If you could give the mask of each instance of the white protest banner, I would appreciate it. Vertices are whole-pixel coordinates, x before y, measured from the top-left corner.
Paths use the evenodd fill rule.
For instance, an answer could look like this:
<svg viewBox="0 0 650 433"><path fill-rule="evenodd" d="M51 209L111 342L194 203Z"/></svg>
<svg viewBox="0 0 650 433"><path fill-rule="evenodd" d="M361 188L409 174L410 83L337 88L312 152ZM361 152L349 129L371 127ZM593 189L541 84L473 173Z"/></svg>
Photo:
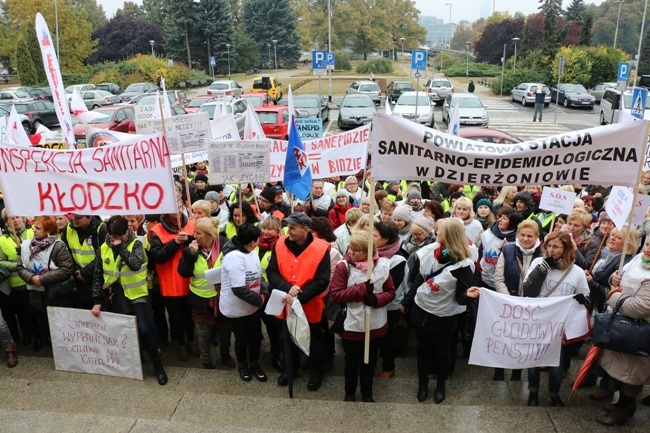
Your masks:
<svg viewBox="0 0 650 433"><path fill-rule="evenodd" d="M635 203L633 219L631 224L637 225L642 224L645 218L647 212L650 207L650 195L644 195L638 194L637 199Z"/></svg>
<svg viewBox="0 0 650 433"><path fill-rule="evenodd" d="M169 145L170 154L178 154L206 150L209 142L212 136L209 116L207 112L200 112L195 114L181 115L165 118L165 124L167 131L167 138ZM140 134L149 134L162 131L162 119L150 119L136 123L136 131Z"/></svg>
<svg viewBox="0 0 650 433"><path fill-rule="evenodd" d="M614 186L612 189L607 201L605 209L609 217L611 218L615 225L619 230L625 226L629 215L632 209L634 195L630 188L618 186Z"/></svg>
<svg viewBox="0 0 650 433"><path fill-rule="evenodd" d="M303 144L311 165L312 179L320 179L335 176L346 176L355 174L366 167L369 133L370 135L370 124L338 134L314 140L304 140ZM271 144L271 181L282 181L284 177L284 166L286 158L287 141L273 140Z"/></svg>
<svg viewBox="0 0 650 433"><path fill-rule="evenodd" d="M97 147L118 142L124 140L128 140L141 135L131 134L115 131L88 126L86 129L86 147Z"/></svg>
<svg viewBox="0 0 650 433"><path fill-rule="evenodd" d="M236 183L253 183L270 181L270 167L269 140L236 140L232 141L217 141L209 143L208 154L210 172L208 176L211 184Z"/></svg>
<svg viewBox="0 0 650 433"><path fill-rule="evenodd" d="M134 122L136 126L136 130L138 129L138 125L142 125L140 127L144 127L144 122L148 120L152 120L156 108L156 104L135 104L134 109L135 117Z"/></svg>
<svg viewBox="0 0 650 433"><path fill-rule="evenodd" d="M576 192L570 192L556 188L544 187L543 189L542 196L540 201L539 208L551 212L568 215L572 213L575 202Z"/></svg>
<svg viewBox="0 0 650 433"><path fill-rule="evenodd" d="M107 146L84 149L56 150L36 147L26 148L8 145L0 147L0 179L2 184L20 186L3 190L4 200L8 208L16 210L25 215L58 215L67 213L96 214L156 214L177 212L177 205L167 143L162 133L148 136L137 137Z"/></svg>
<svg viewBox="0 0 650 433"><path fill-rule="evenodd" d="M135 316L124 315L105 312L101 312L99 317L93 316L90 310L75 309L49 306L47 310L55 367L58 370L115 376L143 380L136 320Z"/></svg>
<svg viewBox="0 0 650 433"><path fill-rule="evenodd" d="M210 123L212 139L216 141L231 140L235 140L240 138L239 131L236 122L232 113L226 113L218 118L215 117ZM215 115L216 117L216 110Z"/></svg>
<svg viewBox="0 0 650 433"><path fill-rule="evenodd" d="M517 369L559 365L562 340L566 321L572 306L576 302L571 296L543 298L533 298L509 296L485 289L481 289L479 307L476 326L470 354L469 364L500 368Z"/></svg>
<svg viewBox="0 0 650 433"><path fill-rule="evenodd" d="M453 136L415 123L400 117L376 113L373 122L372 158L373 172L385 180L436 180L444 182L477 185L492 185L496 186L537 184L544 185L555 183L565 184L576 183L634 186L640 165L644 157L643 150L645 143L645 122L620 123L576 131L570 131L546 138L509 145L502 145L475 141Z"/></svg>

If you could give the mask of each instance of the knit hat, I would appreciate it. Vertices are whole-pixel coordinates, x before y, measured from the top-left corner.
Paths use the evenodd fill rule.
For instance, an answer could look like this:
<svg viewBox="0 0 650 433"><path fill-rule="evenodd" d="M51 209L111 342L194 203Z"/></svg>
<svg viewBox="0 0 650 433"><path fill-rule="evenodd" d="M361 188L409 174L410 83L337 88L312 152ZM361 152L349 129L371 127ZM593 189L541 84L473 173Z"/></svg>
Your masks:
<svg viewBox="0 0 650 433"><path fill-rule="evenodd" d="M491 202L486 198L481 198L475 205L475 212L477 212L479 207L482 206L487 206L490 210L491 213L493 209L493 206Z"/></svg>
<svg viewBox="0 0 650 433"><path fill-rule="evenodd" d="M394 186L399 185L400 185L400 182L398 181L389 181L387 185L387 189L389 189Z"/></svg>
<svg viewBox="0 0 650 433"><path fill-rule="evenodd" d="M406 197L407 200L405 201L409 202L411 199L416 198L422 199L422 196L420 192L416 190L413 190L409 191Z"/></svg>
<svg viewBox="0 0 650 433"><path fill-rule="evenodd" d="M347 190L343 189L339 189L336 194L336 198L340 197L341 196L349 197Z"/></svg>
<svg viewBox="0 0 650 433"><path fill-rule="evenodd" d="M599 214L599 216L598 221L600 222L611 221L611 219L606 212L607 211L601 211Z"/></svg>
<svg viewBox="0 0 650 433"><path fill-rule="evenodd" d="M194 181L196 182L198 181L202 181L206 183L208 183L208 178L205 174L201 173L199 173L194 177Z"/></svg>
<svg viewBox="0 0 650 433"><path fill-rule="evenodd" d="M412 221L411 210L407 207L402 205L395 207L393 214L393 218L397 218L404 221L408 223Z"/></svg>
<svg viewBox="0 0 650 433"><path fill-rule="evenodd" d="M513 204L517 205L516 204L517 201L522 201L529 208L527 209L533 210L535 206L535 203L533 198L529 191L521 191L517 193L516 193L513 200Z"/></svg>
<svg viewBox="0 0 650 433"><path fill-rule="evenodd" d="M416 225L422 228L427 234L427 235L431 233L433 231L434 227L434 223L429 218L425 217L419 217L414 220L413 219L412 225Z"/></svg>
<svg viewBox="0 0 650 433"><path fill-rule="evenodd" d="M213 201L217 203L221 202L220 201L219 193L215 191L208 191L205 195L204 199L209 201Z"/></svg>
<svg viewBox="0 0 650 433"><path fill-rule="evenodd" d="M276 191L274 187L267 187L260 193L260 197L261 196L271 203L274 203L276 194Z"/></svg>

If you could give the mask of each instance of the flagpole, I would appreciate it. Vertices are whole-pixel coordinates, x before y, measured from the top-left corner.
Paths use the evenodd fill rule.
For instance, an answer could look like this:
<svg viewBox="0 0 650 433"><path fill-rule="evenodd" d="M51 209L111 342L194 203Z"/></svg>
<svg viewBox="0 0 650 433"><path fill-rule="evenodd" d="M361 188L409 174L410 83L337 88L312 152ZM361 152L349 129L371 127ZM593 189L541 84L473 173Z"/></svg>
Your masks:
<svg viewBox="0 0 650 433"><path fill-rule="evenodd" d="M257 209L257 213L259 214L260 209L257 195L255 193L255 187L253 183L250 184L251 190L253 194L254 201Z"/></svg>
<svg viewBox="0 0 650 433"><path fill-rule="evenodd" d="M187 199L191 202L190 197L189 182L188 184L187 176L185 156L182 148L181 150L182 164L183 168L185 188L186 192ZM161 98L158 98L158 100L161 116L163 134L167 143L167 133L163 107ZM182 228L182 219L181 215L182 211L180 204L177 204L178 208L177 221L179 233ZM191 217L191 205L188 210L188 217ZM181 197L181 203L183 203L182 196Z"/></svg>
<svg viewBox="0 0 650 433"><path fill-rule="evenodd" d="M370 180L369 195L371 196L369 213L370 217L369 233L367 253L368 257L367 270L367 280L372 281L374 236L374 214L376 203L374 199L375 189L375 185L371 175ZM364 363L369 364L370 338L370 330L371 306L364 305Z"/></svg>

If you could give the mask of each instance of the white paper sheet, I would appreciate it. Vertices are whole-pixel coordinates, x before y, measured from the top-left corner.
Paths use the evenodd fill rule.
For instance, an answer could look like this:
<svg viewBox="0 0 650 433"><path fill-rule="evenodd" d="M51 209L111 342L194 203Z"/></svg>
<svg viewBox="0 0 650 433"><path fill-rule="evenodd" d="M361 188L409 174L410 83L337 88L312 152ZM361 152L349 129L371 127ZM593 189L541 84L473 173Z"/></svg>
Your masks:
<svg viewBox="0 0 650 433"><path fill-rule="evenodd" d="M219 268L210 269L204 273L209 284L220 284L221 282L221 267L217 267Z"/></svg>
<svg viewBox="0 0 650 433"><path fill-rule="evenodd" d="M277 315L281 314L284 308L284 300L286 293L282 291L278 290L272 290L271 295L268 301L267 305L265 309L265 313L269 315Z"/></svg>

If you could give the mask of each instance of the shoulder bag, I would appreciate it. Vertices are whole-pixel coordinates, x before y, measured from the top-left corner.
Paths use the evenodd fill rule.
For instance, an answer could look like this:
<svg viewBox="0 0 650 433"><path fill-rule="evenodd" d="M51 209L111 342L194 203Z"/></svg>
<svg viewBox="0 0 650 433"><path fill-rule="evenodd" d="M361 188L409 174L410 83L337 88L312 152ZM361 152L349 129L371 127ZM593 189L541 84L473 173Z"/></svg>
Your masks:
<svg viewBox="0 0 650 433"><path fill-rule="evenodd" d="M617 303L613 313L599 313L594 316L594 322L592 332L592 343L596 346L601 348L632 355L648 357L650 354L650 323L641 319L632 319L624 315L619 313L620 308L628 297L623 297Z"/></svg>
<svg viewBox="0 0 650 433"><path fill-rule="evenodd" d="M45 291L47 299L51 301L56 301L68 299L76 294L76 283L72 274L67 279L61 282L54 283L45 287ZM52 262L52 253L54 249L53 247L48 258L48 270L50 269L50 265Z"/></svg>

